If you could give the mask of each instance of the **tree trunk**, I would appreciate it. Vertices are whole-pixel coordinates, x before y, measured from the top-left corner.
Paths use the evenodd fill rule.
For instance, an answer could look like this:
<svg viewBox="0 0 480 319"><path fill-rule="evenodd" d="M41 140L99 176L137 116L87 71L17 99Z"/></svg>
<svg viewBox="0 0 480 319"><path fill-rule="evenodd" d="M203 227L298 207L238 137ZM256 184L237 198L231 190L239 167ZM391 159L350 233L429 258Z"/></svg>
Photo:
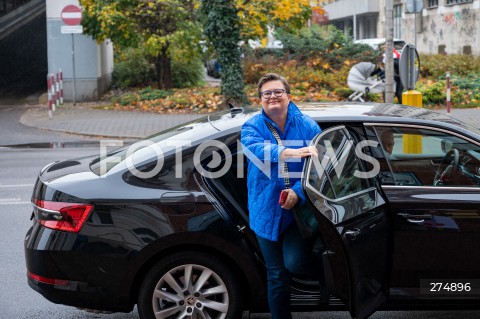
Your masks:
<svg viewBox="0 0 480 319"><path fill-rule="evenodd" d="M169 46L165 46L162 50L160 54L155 61L155 65L157 76L158 88L162 90L168 90L173 87L171 67L171 60L167 53L168 47Z"/></svg>

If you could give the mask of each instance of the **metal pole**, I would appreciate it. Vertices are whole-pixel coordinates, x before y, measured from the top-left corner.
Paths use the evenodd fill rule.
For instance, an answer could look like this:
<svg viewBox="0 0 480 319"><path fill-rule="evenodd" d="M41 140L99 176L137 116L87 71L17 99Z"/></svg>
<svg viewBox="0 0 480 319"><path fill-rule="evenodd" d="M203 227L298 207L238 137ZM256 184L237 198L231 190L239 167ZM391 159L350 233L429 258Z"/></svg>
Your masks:
<svg viewBox="0 0 480 319"><path fill-rule="evenodd" d="M408 71L409 69L408 76L408 86L407 90L414 90L415 88L415 48L411 47L408 47L409 51L408 53L410 58L409 59L409 64Z"/></svg>
<svg viewBox="0 0 480 319"><path fill-rule="evenodd" d="M385 10L386 20L385 26L386 30L386 36L385 55L386 59L385 66L385 103L393 103L394 97L394 77L393 54L393 35L394 31L393 20L393 0L386 0L386 6Z"/></svg>
<svg viewBox="0 0 480 319"><path fill-rule="evenodd" d="M76 85L75 66L75 52L74 39L74 35L75 34L71 33L72 37L72 57L73 75L73 106L77 105L76 104Z"/></svg>
<svg viewBox="0 0 480 319"><path fill-rule="evenodd" d="M357 23L356 22L357 3L357 0L354 0L355 5L354 6L353 24L353 40L355 41L357 37L356 36L357 33L356 28Z"/></svg>

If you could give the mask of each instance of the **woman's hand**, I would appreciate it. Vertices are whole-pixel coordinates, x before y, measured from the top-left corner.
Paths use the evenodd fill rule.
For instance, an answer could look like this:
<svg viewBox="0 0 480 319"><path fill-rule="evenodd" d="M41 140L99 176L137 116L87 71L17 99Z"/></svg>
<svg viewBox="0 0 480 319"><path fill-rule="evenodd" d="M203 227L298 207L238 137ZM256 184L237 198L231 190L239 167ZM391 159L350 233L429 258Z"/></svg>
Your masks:
<svg viewBox="0 0 480 319"><path fill-rule="evenodd" d="M296 205L299 200L299 198L295 192L291 189L285 189L284 191L288 192L287 198L286 199L284 203L281 207L285 209L291 209Z"/></svg>
<svg viewBox="0 0 480 319"><path fill-rule="evenodd" d="M280 161L284 161L288 158L301 158L310 156L317 157L318 157L318 152L315 146L307 146L309 147L305 147L297 149L287 148L282 151L280 155Z"/></svg>

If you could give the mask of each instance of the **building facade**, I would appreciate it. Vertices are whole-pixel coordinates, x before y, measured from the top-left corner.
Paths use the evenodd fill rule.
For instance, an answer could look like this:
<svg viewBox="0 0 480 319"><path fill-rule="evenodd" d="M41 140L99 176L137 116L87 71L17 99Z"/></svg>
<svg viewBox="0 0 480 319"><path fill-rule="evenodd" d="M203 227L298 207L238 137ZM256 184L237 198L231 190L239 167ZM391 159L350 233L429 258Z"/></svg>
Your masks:
<svg viewBox="0 0 480 319"><path fill-rule="evenodd" d="M444 54L472 54L480 57L480 0L417 0L417 5L419 1L423 7L418 13L407 13L407 5L415 1L399 0L393 0L394 20L394 37L402 39L411 44L416 45L418 51L422 53L433 54L439 53ZM341 29L346 33L353 36L354 28L356 32L355 39L385 37L385 6L386 0L319 0L311 3L321 5L326 9L330 23ZM353 20L356 20L356 28L353 27Z"/></svg>
<svg viewBox="0 0 480 319"><path fill-rule="evenodd" d="M113 47L112 43L108 41L98 44L89 36L83 34L67 33L63 33L62 26L66 25L62 18L62 11L69 5L79 6L79 0L46 0L47 28L48 71L54 74L60 70L63 72L63 87L64 97L66 101L94 101L99 99L108 89L111 83L113 68Z"/></svg>

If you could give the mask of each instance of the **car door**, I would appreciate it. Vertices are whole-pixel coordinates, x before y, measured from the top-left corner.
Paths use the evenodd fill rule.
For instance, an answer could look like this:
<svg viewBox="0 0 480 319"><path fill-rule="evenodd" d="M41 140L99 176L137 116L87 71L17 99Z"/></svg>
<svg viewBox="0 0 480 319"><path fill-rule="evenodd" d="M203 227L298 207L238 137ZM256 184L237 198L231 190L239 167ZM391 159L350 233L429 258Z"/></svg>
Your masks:
<svg viewBox="0 0 480 319"><path fill-rule="evenodd" d="M362 159L362 148L367 144L362 144L357 133L344 126L338 126L324 131L315 137L311 144L317 147L319 154L318 158L308 158L305 164L302 179L305 194L314 209L315 216L318 222L320 234L327 248L322 255L327 283L330 291L348 306L352 317L359 319L366 318L378 308L387 298L387 281L390 264L390 254L389 223L385 208L385 202L378 190L375 178L377 173L374 169L367 172L367 167L377 167L373 165L367 166Z"/></svg>
<svg viewBox="0 0 480 319"><path fill-rule="evenodd" d="M373 154L385 169L387 178L380 179L383 191L387 199L394 226L394 246L392 258L393 263L390 282L391 288L391 300L406 300L415 301L428 299L442 303L445 298L458 300L471 299L478 304L480 281L480 251L477 246L480 241L480 140L445 128L433 127L426 125L371 123L366 128L373 140L376 135L379 141L386 130L394 134L394 146L392 152L382 152L382 148L372 148ZM413 135L417 139L415 152L407 143Z"/></svg>

